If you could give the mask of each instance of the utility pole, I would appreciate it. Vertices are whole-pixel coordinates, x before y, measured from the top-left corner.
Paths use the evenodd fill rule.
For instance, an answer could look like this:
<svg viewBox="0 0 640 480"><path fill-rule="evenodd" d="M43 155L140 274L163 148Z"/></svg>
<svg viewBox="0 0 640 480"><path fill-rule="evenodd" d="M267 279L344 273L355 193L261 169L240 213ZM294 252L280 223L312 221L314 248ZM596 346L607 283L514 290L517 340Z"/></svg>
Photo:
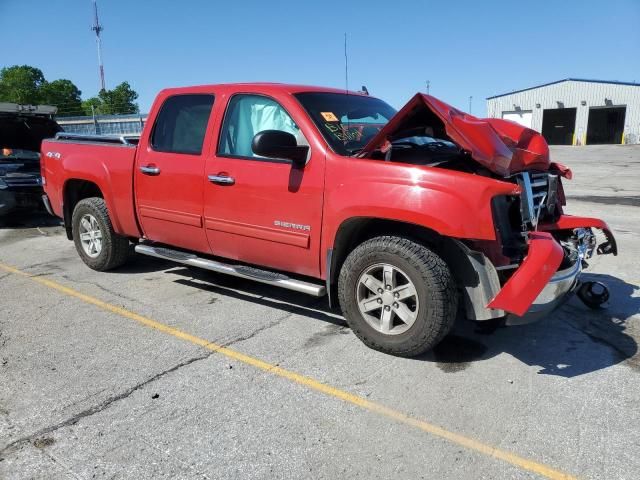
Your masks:
<svg viewBox="0 0 640 480"><path fill-rule="evenodd" d="M426 92L428 96L430 93L430 82L428 79L426 82Z"/></svg>
<svg viewBox="0 0 640 480"><path fill-rule="evenodd" d="M105 85L104 68L102 60L101 31L103 31L103 27L99 23L97 3L96 0L93 0L94 18L94 23L90 30L95 31L97 45L98 57L99 73L101 90L106 90Z"/></svg>
<svg viewBox="0 0 640 480"><path fill-rule="evenodd" d="M96 134L96 136L99 132L99 128L98 121L96 117L95 109L93 103L91 106L92 118L94 126L94 134Z"/></svg>
<svg viewBox="0 0 640 480"><path fill-rule="evenodd" d="M469 112L471 115L472 111L472 98L474 97L470 96L469 97Z"/></svg>

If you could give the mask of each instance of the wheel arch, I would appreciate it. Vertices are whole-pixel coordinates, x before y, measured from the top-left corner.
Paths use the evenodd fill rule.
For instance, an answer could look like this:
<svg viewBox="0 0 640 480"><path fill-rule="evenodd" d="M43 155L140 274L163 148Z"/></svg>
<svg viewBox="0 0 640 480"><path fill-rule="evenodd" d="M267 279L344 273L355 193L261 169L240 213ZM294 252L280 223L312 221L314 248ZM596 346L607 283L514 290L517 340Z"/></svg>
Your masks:
<svg viewBox="0 0 640 480"><path fill-rule="evenodd" d="M328 249L326 257L326 283L330 306L337 305L337 290L336 285L340 270L344 262L351 251L365 241L378 236L388 235L405 237L417 241L434 249L439 254L441 249L447 250L446 245L454 245L453 240L428 227L407 222L374 217L352 217L342 222L337 230L332 247Z"/></svg>
<svg viewBox="0 0 640 480"><path fill-rule="evenodd" d="M424 226L402 221L371 217L353 217L344 221L338 228L332 248L328 249L326 259L326 287L330 306L338 305L337 292L337 281L341 268L350 252L363 242L377 236L389 235L407 238L422 244L431 249L442 258L450 269L458 288L467 317L476 320L486 320L503 315L502 311L486 309L486 305L495 291L497 279L495 271L487 258L479 252L475 252L468 248L462 240L446 236L433 229Z"/></svg>
<svg viewBox="0 0 640 480"><path fill-rule="evenodd" d="M80 178L71 178L66 180L63 189L63 219L67 237L69 240L73 240L72 233L72 215L77 203L86 198L96 197L106 199L100 187L93 181Z"/></svg>

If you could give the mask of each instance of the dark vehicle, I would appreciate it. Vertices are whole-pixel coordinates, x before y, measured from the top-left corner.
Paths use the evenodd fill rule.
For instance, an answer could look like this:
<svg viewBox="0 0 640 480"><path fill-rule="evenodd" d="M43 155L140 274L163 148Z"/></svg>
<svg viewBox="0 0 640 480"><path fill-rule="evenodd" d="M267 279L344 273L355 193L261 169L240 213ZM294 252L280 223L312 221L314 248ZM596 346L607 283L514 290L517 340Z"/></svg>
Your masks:
<svg viewBox="0 0 640 480"><path fill-rule="evenodd" d="M31 106L8 103L0 103L0 216L22 209L33 209L41 207L43 191L40 169L40 147L43 139L54 137L62 129L52 118L58 109L50 106Z"/></svg>

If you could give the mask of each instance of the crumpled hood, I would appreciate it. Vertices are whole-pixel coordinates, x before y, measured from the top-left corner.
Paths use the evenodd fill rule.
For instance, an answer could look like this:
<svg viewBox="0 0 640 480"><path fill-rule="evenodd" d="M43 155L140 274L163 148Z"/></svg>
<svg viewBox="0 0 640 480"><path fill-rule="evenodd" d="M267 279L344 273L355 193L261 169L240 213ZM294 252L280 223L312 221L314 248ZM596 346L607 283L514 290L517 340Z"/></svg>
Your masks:
<svg viewBox="0 0 640 480"><path fill-rule="evenodd" d="M461 111L431 96L418 93L395 115L391 119L361 151L358 157L367 157L375 150L382 147L387 141L391 141L397 133L411 129L429 126L433 128L435 137L445 135L470 154L474 160L496 174L506 176L525 170L532 169L547 171L550 166L549 151L547 143L540 133L510 121L494 118L479 118Z"/></svg>

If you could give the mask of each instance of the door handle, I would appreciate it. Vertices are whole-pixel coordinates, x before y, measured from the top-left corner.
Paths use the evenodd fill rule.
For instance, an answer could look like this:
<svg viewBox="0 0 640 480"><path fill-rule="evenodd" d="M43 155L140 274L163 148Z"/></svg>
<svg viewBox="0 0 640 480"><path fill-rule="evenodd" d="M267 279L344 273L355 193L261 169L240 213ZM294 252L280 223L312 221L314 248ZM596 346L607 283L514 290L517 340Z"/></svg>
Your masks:
<svg viewBox="0 0 640 480"><path fill-rule="evenodd" d="M146 175L152 176L156 176L160 174L160 170L158 167L150 165L146 165L148 166L142 166L139 168L142 173Z"/></svg>
<svg viewBox="0 0 640 480"><path fill-rule="evenodd" d="M223 174L220 174L216 175L210 175L208 176L208 180L212 183L214 183L219 185L230 186L235 184L235 179L232 177Z"/></svg>

